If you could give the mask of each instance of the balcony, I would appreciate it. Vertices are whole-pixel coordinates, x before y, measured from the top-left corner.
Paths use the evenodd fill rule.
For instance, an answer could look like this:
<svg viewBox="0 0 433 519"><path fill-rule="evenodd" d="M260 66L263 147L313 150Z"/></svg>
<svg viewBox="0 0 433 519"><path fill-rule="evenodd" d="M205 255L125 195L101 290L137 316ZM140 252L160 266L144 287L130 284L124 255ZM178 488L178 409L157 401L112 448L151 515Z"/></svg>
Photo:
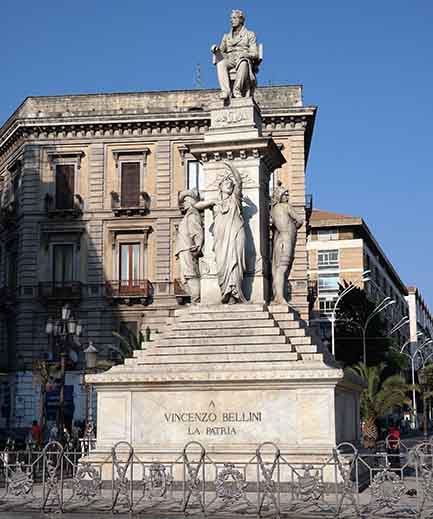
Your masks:
<svg viewBox="0 0 433 519"><path fill-rule="evenodd" d="M151 287L151 283L147 280L141 280L121 281L117 280L107 281L105 287L105 297L113 304L125 304L129 305L136 304L146 304L148 303L152 293Z"/></svg>
<svg viewBox="0 0 433 519"><path fill-rule="evenodd" d="M122 199L119 193L112 191L111 193L111 207L114 215L118 217L127 216L134 216L138 215L143 216L149 213L151 201L150 195L144 191L129 199Z"/></svg>
<svg viewBox="0 0 433 519"><path fill-rule="evenodd" d="M79 194L74 194L74 202L72 207L68 208L57 208L54 198L51 194L47 193L44 200L45 212L48 218L52 218L70 220L77 219L82 215L84 206L84 202L82 198Z"/></svg>
<svg viewBox="0 0 433 519"><path fill-rule="evenodd" d="M0 313L6 313L10 312L13 308L16 302L16 289L11 288L7 287L0 287Z"/></svg>
<svg viewBox="0 0 433 519"><path fill-rule="evenodd" d="M40 282L38 288L38 295L40 300L45 303L54 302L67 302L80 301L82 296L82 283L77 281L73 281L69 282Z"/></svg>

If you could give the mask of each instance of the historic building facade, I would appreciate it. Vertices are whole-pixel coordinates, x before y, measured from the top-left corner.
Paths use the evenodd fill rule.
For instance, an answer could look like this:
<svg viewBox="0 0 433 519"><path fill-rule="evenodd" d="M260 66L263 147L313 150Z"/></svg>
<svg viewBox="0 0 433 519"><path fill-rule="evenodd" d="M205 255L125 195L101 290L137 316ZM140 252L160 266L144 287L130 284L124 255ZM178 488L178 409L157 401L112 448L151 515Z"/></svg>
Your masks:
<svg viewBox="0 0 433 519"><path fill-rule="evenodd" d="M322 337L330 337L330 324L329 319L339 292L340 284L352 282L365 289L372 301L379 303L387 296L397 302L389 307L382 314L390 328L409 313L407 301L407 289L403 282L362 218L340 214L328 211L313 210L309 223L308 248L310 288L316 295L311 315L311 323L316 325L320 330ZM397 332L398 342L402 344L409 336L409 327L405 326ZM366 284L361 280L362 272L370 270L370 280Z"/></svg>
<svg viewBox="0 0 433 519"><path fill-rule="evenodd" d="M46 333L47 320L58 316L62 304L69 303L83 330L81 345L93 341L101 357L116 359L118 355L113 331L149 329L152 337L160 330L184 296L177 282L179 274L174 253L175 234L181 215L178 208L178 192L186 188L204 189L201 163L190 152L190 146L203 141L203 133L210 125L210 107L218 101L218 92L213 90L87 95L27 98L0 130L1 247L0 256L0 356L5 377L0 396L3 421L0 426L27 426L34 417L38 399L32 369L35 361L53 358L53 345ZM261 108L266 132L270 133L287 161L270 182L280 180L289 187L291 203L300 214L305 214L305 170L314 123L315 107L303 106L301 86L259 87L254 98ZM304 320L309 318L308 299L306 225L299 230L295 259L289 282L292 303ZM82 367L81 346L76 345L77 354L69 356L67 382L70 386L70 411L74 417L82 417L83 400L78 383Z"/></svg>

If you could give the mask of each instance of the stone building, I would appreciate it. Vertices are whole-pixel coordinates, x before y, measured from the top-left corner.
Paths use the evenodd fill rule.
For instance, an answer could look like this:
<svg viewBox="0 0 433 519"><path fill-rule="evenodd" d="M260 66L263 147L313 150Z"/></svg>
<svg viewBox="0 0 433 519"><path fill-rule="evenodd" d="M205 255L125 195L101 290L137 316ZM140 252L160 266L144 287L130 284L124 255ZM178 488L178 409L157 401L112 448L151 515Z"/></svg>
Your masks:
<svg viewBox="0 0 433 519"><path fill-rule="evenodd" d="M173 252L176 229L181 217L177 201L178 192L186 188L202 188L201 164L190 153L190 146L203 141L203 132L210 126L210 107L217 102L219 93L215 90L177 91L42 97L28 97L0 129L1 248L0 255L0 345L2 370L6 373L1 396L2 426L26 427L35 416L38 398L32 368L35 360L52 358L51 343L45 331L48 318L58 316L62 304L69 303L83 327L82 346L92 340L102 358L117 359L115 331L150 329L152 339L184 297L176 281L179 275ZM315 118L315 108L303 105L301 86L259 87L254 98L261 108L265 128L279 146L287 162L273 176L289 186L291 203L301 214L306 210L304 177ZM292 303L304 320L309 319L306 233L304 224L299 233L295 259L289 282ZM83 369L82 354L69 361L67 378L70 418L83 418L83 399L79 385L79 376Z"/></svg>
<svg viewBox="0 0 433 519"><path fill-rule="evenodd" d="M315 295L311 316L311 324L315 324L319 329L322 337L330 337L330 323L329 318L338 295L339 287L343 282L357 282L358 286L365 289L372 301L379 303L387 296L397 303L388 307L382 314L390 328L410 312L406 299L408 291L397 272L362 218L344 215L329 211L313 210L309 223L309 234L307 242L309 269L310 289ZM403 327L397 333L398 342L402 344L409 336L409 327ZM370 270L370 281L363 283L360 279L365 270Z"/></svg>

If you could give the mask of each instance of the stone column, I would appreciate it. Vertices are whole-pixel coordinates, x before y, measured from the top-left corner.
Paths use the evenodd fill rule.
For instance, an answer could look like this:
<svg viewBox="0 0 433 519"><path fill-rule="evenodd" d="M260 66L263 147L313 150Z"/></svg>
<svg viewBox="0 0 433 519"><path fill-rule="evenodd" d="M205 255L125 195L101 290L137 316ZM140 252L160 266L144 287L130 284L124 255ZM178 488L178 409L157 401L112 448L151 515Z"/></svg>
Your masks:
<svg viewBox="0 0 433 519"><path fill-rule="evenodd" d="M245 296L250 302L262 303L269 300L270 294L269 187L270 172L284 164L285 160L272 138L262 136L260 110L252 98L232 99L229 107L218 107L211 110L211 125L202 143L191 145L190 150L194 157L203 162L204 167L205 187L201 194L205 201L217 199L219 180L227 169L224 162L231 162L241 174L243 186L243 213L246 229L246 269L243 286ZM204 256L201 262L201 302L205 304L218 304L221 300L215 263L213 233L213 213L209 210L205 210L205 239Z"/></svg>

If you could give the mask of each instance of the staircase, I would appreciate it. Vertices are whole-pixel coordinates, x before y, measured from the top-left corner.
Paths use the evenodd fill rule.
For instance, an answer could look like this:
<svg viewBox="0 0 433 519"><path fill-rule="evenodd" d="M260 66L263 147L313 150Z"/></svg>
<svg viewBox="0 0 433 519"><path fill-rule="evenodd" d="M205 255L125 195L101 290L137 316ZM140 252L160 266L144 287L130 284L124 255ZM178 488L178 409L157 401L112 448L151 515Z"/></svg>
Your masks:
<svg viewBox="0 0 433 519"><path fill-rule="evenodd" d="M306 328L287 305L244 304L246 305L192 305L175 311L175 316L167 319L167 324L156 340L150 344L146 350L136 350L133 358L126 359L124 366L117 366L115 370L138 370L144 372L169 372L198 371L202 372L250 370L256 371L289 370L301 368L312 364L325 368L323 354L314 343Z"/></svg>

